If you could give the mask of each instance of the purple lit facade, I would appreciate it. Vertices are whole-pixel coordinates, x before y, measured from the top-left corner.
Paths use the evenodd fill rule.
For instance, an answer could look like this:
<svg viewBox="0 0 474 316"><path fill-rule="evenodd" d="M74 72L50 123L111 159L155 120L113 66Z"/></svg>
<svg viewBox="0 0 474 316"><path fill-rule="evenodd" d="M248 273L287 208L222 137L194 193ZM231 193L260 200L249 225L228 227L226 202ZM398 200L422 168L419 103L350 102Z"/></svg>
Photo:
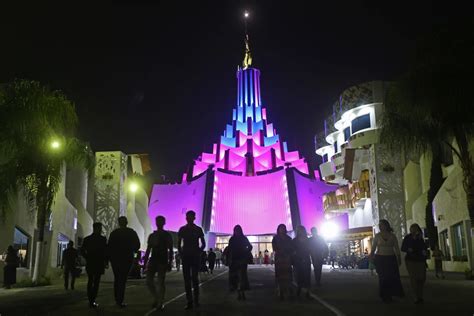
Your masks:
<svg viewBox="0 0 474 316"><path fill-rule="evenodd" d="M289 151L287 143L282 141L273 124L268 122L266 109L262 105L260 82L260 71L255 68L238 68L237 73L237 104L233 111L232 124L227 124L218 142L214 144L212 152L203 152L183 176L182 184L154 184L148 213L152 219L161 214L167 218L167 229L173 231L185 224L184 212L191 209L197 212L196 223L203 226L205 232L224 235L231 234L234 226L240 224L246 234L261 235L274 233L278 224L284 223L290 231L299 225L304 225L308 229L313 226L319 227L324 220L322 201L323 194L334 189L314 176L305 160L298 151Z"/></svg>

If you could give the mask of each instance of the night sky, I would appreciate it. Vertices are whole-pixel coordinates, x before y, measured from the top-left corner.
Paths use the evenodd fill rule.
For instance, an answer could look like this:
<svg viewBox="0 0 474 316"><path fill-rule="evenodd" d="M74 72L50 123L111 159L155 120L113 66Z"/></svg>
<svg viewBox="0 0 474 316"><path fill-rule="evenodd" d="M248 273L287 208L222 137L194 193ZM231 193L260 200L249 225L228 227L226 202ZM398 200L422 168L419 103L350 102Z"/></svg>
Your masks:
<svg viewBox="0 0 474 316"><path fill-rule="evenodd" d="M392 80L408 69L418 38L438 23L449 19L446 6L435 8L427 1L400 2L336 1L332 4L315 1L261 1L255 2L233 1L158 1L138 4L117 3L102 7L92 6L75 7L45 6L36 7L1 8L0 29L2 36L0 52L0 83L19 78L34 79L64 92L76 105L80 121L79 136L90 143L95 151L120 150L126 153L149 153L155 178L163 174L175 180L202 151L209 151L222 133L226 123L230 123L236 95L235 71L243 58L243 9L250 10L249 32L253 57L253 66L261 70L262 100L267 109L268 117L291 150L300 150L314 168L317 163L313 141L314 134L323 129L323 119L329 115L331 106L341 92L349 86L371 80Z"/></svg>

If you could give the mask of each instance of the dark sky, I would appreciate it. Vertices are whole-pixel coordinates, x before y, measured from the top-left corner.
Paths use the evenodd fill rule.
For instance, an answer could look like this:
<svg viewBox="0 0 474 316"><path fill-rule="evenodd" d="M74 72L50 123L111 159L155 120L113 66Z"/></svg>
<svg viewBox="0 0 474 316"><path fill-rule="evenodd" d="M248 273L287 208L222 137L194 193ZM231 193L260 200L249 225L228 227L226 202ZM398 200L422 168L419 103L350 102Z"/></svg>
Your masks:
<svg viewBox="0 0 474 316"><path fill-rule="evenodd" d="M387 1L334 1L330 4L322 1L156 1L142 4L117 3L103 6L63 7L56 6L46 7L42 2L40 7L1 8L0 82L7 82L17 78L35 79L63 92L75 102L80 121L80 137L90 142L94 150L121 150L127 153L150 153L154 176L163 174L172 179L178 177L203 150L211 151L213 142L217 141L226 124L230 122L236 94L235 72L243 57L243 31L242 12L247 7L251 13L249 30L255 66L261 70L262 97L270 121L274 123L283 140L288 141L290 150L299 149L314 167L318 161L314 152L313 135L323 128L323 120L330 112L330 107L343 89L364 81L395 78L407 69L418 37L432 28L435 23L449 19L446 7L434 8L426 1L399 2Z"/></svg>

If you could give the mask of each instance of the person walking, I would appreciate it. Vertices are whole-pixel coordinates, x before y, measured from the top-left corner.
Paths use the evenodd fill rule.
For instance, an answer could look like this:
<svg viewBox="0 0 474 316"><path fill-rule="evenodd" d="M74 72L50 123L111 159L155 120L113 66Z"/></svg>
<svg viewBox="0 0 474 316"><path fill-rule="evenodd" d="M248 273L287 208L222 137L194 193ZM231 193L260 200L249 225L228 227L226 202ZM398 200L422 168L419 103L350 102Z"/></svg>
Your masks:
<svg viewBox="0 0 474 316"><path fill-rule="evenodd" d="M133 263L134 258L140 247L140 241L136 232L127 226L129 222L125 216L118 217L118 223L119 227L112 232L109 237L108 248L109 254L114 276L114 294L116 305L121 308L125 308L127 305L124 301L125 290L127 279Z"/></svg>
<svg viewBox="0 0 474 316"><path fill-rule="evenodd" d="M433 252L432 257L434 258L435 268L435 274L436 278L442 277L443 280L445 277L443 270L443 263L444 255L442 251L436 246L435 250Z"/></svg>
<svg viewBox="0 0 474 316"><path fill-rule="evenodd" d="M406 265L410 279L410 282L416 298L415 300L415 304L419 304L423 303L423 289L426 279L426 271L427 247L424 240L422 230L418 224L415 223L410 226L410 233L404 239L402 243L401 251L406 253L405 260Z"/></svg>
<svg viewBox="0 0 474 316"><path fill-rule="evenodd" d="M199 272L205 273L209 273L209 268L208 270L207 262L208 258L207 257L207 253L204 251L202 251L200 257L200 268Z"/></svg>
<svg viewBox="0 0 474 316"><path fill-rule="evenodd" d="M292 241L295 252L293 266L294 264L296 278L297 288L297 295L298 297L304 288L305 295L309 300L310 294L309 292L311 284L311 271L310 250L309 239L308 239L306 230L304 226L299 226L297 229L296 236Z"/></svg>
<svg viewBox="0 0 474 316"><path fill-rule="evenodd" d="M208 254L207 258L209 264L209 268L210 274L213 274L213 271L215 267L216 259L216 253L212 250L214 249L210 248Z"/></svg>
<svg viewBox="0 0 474 316"><path fill-rule="evenodd" d="M379 221L379 226L380 232L374 236L372 248L370 256L374 261L379 280L379 295L385 303L391 302L393 296L404 297L404 291L400 280L399 267L401 264L401 260L399 247L397 239L390 224L387 220L383 219Z"/></svg>
<svg viewBox="0 0 474 316"><path fill-rule="evenodd" d="M252 260L252 248L253 248L248 239L243 233L242 227L240 225L236 225L233 230L233 234L229 241L228 252L230 261L229 270L229 281L231 290L237 290L238 294L238 300L246 300L245 291L249 289L249 282L247 272L248 263Z"/></svg>
<svg viewBox="0 0 474 316"><path fill-rule="evenodd" d="M268 250L266 249L264 252L264 256L263 263L266 265L270 264L270 255Z"/></svg>
<svg viewBox="0 0 474 316"><path fill-rule="evenodd" d="M75 290L74 289L76 274L76 265L78 258L78 251L74 247L74 241L69 241L67 248L63 251L62 258L61 267L64 272L64 286L65 290L68 290L69 284L69 277L71 277L71 282L70 286L71 290Z"/></svg>
<svg viewBox="0 0 474 316"><path fill-rule="evenodd" d="M278 295L280 300L284 300L284 295L289 294L291 288L292 278L292 259L294 252L294 248L291 237L287 236L287 229L284 224L280 224L277 228L277 234L273 237L272 242L272 246L274 251L275 263L275 275Z"/></svg>
<svg viewBox="0 0 474 316"><path fill-rule="evenodd" d="M90 308L96 308L100 305L96 303L96 298L98 293L101 276L108 265L106 253L107 245L107 238L101 235L102 231L102 224L98 222L93 224L93 233L90 235L84 238L81 250L82 255L86 260L86 271L88 275L87 292Z"/></svg>
<svg viewBox="0 0 474 316"><path fill-rule="evenodd" d="M263 264L263 255L261 251L259 251L258 254L258 264L261 265Z"/></svg>
<svg viewBox="0 0 474 316"><path fill-rule="evenodd" d="M206 245L202 228L194 224L196 216L195 211L189 210L186 214L186 218L187 224L179 229L178 236L178 251L182 259L183 269L183 273L187 303L185 307L186 311L195 307L199 307L199 283L198 276L200 265L200 259L201 253L205 248Z"/></svg>
<svg viewBox="0 0 474 316"><path fill-rule="evenodd" d="M11 289L11 285L16 284L16 270L19 265L19 258L16 251L13 246L9 245L6 252L4 271L4 288L9 289Z"/></svg>
<svg viewBox="0 0 474 316"><path fill-rule="evenodd" d="M181 258L179 252L175 252L175 262L176 270L179 271L180 271L181 265Z"/></svg>
<svg viewBox="0 0 474 316"><path fill-rule="evenodd" d="M163 229L166 222L165 216L157 216L155 220L157 229L153 233L149 235L144 260L144 265L146 269L146 281L148 288L155 299L151 307L161 311L164 309L165 285L165 280L166 272L170 272L173 259L173 242L171 234ZM157 274L158 291L156 288L155 283L155 276ZM151 259L150 256L150 251L151 253Z"/></svg>
<svg viewBox="0 0 474 316"><path fill-rule="evenodd" d="M214 252L215 252L216 256L216 268L218 268L219 269L221 265L222 255L222 251L218 248L216 248Z"/></svg>
<svg viewBox="0 0 474 316"><path fill-rule="evenodd" d="M326 243L323 238L319 236L316 227L312 227L311 230L312 236L309 240L310 253L311 259L313 266L315 278L315 284L317 287L321 286L321 279L323 260L327 257L328 253L328 247Z"/></svg>
<svg viewBox="0 0 474 316"><path fill-rule="evenodd" d="M335 263L337 259L337 252L333 245L331 245L331 248L329 252L329 260L332 269L335 269Z"/></svg>

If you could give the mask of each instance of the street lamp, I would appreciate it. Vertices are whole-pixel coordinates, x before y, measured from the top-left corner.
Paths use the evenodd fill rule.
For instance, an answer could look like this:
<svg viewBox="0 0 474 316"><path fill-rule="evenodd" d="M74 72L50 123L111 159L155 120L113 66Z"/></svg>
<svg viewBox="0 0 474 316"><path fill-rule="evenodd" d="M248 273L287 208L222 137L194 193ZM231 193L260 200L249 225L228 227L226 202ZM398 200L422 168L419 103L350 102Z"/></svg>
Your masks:
<svg viewBox="0 0 474 316"><path fill-rule="evenodd" d="M52 142L51 140L50 147L54 150L55 150L59 149L61 145L59 141L57 140L53 140Z"/></svg>
<svg viewBox="0 0 474 316"><path fill-rule="evenodd" d="M134 193L138 190L139 186L134 182L132 182L131 184L130 182L129 189L132 193Z"/></svg>

